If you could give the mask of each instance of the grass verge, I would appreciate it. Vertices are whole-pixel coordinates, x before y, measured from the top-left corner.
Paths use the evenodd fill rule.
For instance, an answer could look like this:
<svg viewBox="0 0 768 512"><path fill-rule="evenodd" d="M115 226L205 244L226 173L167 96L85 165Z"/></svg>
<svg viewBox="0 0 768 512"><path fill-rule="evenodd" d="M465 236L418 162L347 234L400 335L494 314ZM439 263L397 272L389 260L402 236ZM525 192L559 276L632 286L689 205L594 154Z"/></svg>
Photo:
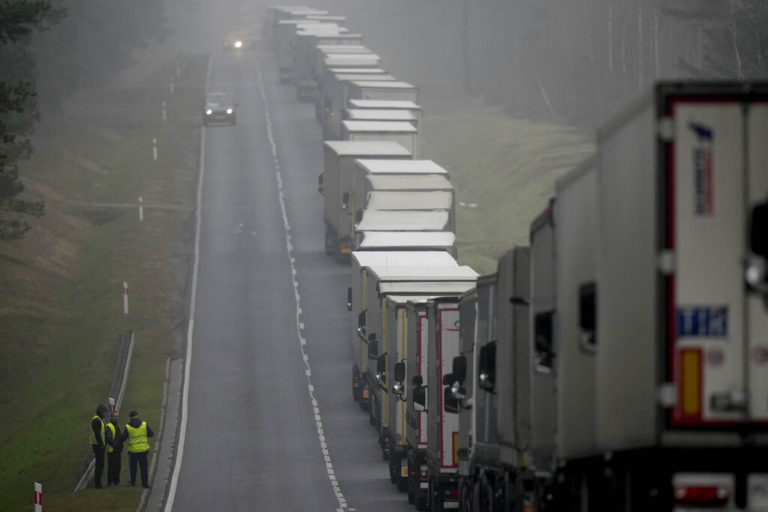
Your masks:
<svg viewBox="0 0 768 512"><path fill-rule="evenodd" d="M188 56L183 71L176 79L175 95L169 95L168 79L175 74L177 61L167 62L144 81L130 88L93 91L68 101L61 116L44 120L34 138L34 157L21 168L29 192L46 200L46 213L24 240L0 245L0 333L4 333L0 351L0 415L5 418L0 429L0 511L31 510L33 481L43 483L46 510L73 511L96 507L102 510L136 510L140 489L122 488L72 494L88 446L88 425L98 402L104 402L112 380L120 333L129 329L136 332L136 343L123 410L138 409L151 426L158 427L167 358L179 357L185 325L187 292L186 286L190 263L199 134L199 106L203 98L207 59L203 56ZM130 314L123 315L121 290L123 281L129 282ZM138 223L138 196L144 196L145 220ZM159 161L152 157L152 138L157 139ZM161 103L167 102L168 121L162 122ZM121 481L127 482L127 455Z"/></svg>
<svg viewBox="0 0 768 512"><path fill-rule="evenodd" d="M530 222L547 207L557 180L594 152L594 142L576 129L558 124L510 118L501 108L489 107L472 100L443 100L424 104L423 137L424 154L449 170L456 190L457 247L461 262L471 266L482 274L495 273L498 257L516 245L528 245Z"/></svg>

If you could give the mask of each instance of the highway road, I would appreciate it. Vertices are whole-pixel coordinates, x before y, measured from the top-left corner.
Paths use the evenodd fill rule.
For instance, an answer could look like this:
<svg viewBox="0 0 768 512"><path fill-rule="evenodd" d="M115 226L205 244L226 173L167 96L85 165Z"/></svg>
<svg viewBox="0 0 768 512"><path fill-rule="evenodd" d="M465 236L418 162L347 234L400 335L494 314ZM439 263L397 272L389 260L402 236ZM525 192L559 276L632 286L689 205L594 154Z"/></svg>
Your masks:
<svg viewBox="0 0 768 512"><path fill-rule="evenodd" d="M203 179L198 274L185 441L173 504L173 511L330 511L342 509L369 512L411 510L406 497L392 485L372 427L350 395L352 320L345 307L349 268L331 261L323 252L322 198L317 191L317 178L322 166L322 137L310 103L298 103L292 86L279 83L272 54L252 51L241 55L223 52L212 55L208 88L230 90L237 103L238 126L210 126L203 129Z"/></svg>

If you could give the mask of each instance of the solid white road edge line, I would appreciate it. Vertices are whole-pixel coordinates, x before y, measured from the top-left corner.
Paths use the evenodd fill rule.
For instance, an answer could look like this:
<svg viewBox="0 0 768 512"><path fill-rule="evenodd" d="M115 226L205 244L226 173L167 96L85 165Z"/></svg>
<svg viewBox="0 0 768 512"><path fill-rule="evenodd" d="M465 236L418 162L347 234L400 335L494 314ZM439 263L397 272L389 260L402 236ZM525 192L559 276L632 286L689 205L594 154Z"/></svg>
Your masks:
<svg viewBox="0 0 768 512"><path fill-rule="evenodd" d="M188 402L191 362L198 277L201 225L202 214L201 210L203 185L205 172L205 127L201 127L200 142L198 188L196 202L196 223L194 257L189 317L187 332L187 341L181 410L181 418L177 446L176 457L164 511L171 512L173 508L180 470L182 464L188 416ZM208 91L213 58L209 56L206 78L205 90Z"/></svg>

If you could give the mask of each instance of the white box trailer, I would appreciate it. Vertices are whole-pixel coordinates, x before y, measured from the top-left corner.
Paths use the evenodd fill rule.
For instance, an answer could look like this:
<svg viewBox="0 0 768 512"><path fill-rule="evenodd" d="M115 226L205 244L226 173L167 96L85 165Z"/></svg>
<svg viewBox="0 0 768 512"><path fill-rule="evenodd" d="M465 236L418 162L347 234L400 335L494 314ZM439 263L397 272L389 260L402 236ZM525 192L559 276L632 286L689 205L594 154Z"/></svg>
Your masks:
<svg viewBox="0 0 768 512"><path fill-rule="evenodd" d="M298 27L305 27L311 24L319 24L319 20L308 20L300 17L280 20L276 25L274 34L275 44L275 52L281 81L286 81L293 69L295 46L294 40Z"/></svg>
<svg viewBox="0 0 768 512"><path fill-rule="evenodd" d="M292 19L306 20L310 16L321 14L326 14L328 12L304 6L268 6L265 12L263 36L265 41L268 41L272 49L276 51L278 43L279 26L280 21Z"/></svg>
<svg viewBox="0 0 768 512"><path fill-rule="evenodd" d="M417 104L419 103L419 91L417 87L409 83L400 81L392 83L383 84L371 83L364 81L360 81L353 84L350 95L350 99L387 100L410 101Z"/></svg>
<svg viewBox="0 0 768 512"><path fill-rule="evenodd" d="M412 101L400 100L384 100L362 99L353 98L348 100L349 108L369 110L404 110L411 113L415 120L413 123L418 129L421 127L421 121L422 111L421 107Z"/></svg>
<svg viewBox="0 0 768 512"><path fill-rule="evenodd" d="M494 274L480 277L475 291L462 296L459 301L459 354L454 360L450 374L444 376L444 390L445 408L457 411L459 422L459 434L457 440L458 500L465 503L477 503L480 510L490 509L494 502L494 480L488 482L488 478L499 471L499 448L497 436L497 396L494 388L496 368L494 361L498 343L497 326L498 310L501 306L498 294L498 275Z"/></svg>
<svg viewBox="0 0 768 512"><path fill-rule="evenodd" d="M358 121L347 121L342 121L342 129L341 138L345 140L392 140L398 142L408 149L412 154L414 158L420 158L420 137L418 131L412 124L404 122L380 122Z"/></svg>
<svg viewBox="0 0 768 512"><path fill-rule="evenodd" d="M454 264L446 253L432 251L419 253L405 251L391 257L385 257L383 261L369 266L365 275L367 283L362 284L368 295L367 304L367 312L358 324L366 333L367 343L363 351L373 363L368 365L367 374L363 374L363 390L368 389L370 404L369 409L371 424L375 425L384 454L386 457L386 434L388 407L388 389L379 377L386 365L386 353L389 348L385 337L386 319L385 297L391 294L420 294L429 292L433 287L430 283L440 282L469 283L473 286L477 275L471 268ZM419 261L432 261L427 265L413 265ZM410 254L418 254L418 258L407 256ZM440 263L444 261L450 262L445 265Z"/></svg>
<svg viewBox="0 0 768 512"><path fill-rule="evenodd" d="M530 232L530 275L531 297L530 304L532 347L530 388L532 405L529 420L531 425L530 456L535 463L537 476L541 489L551 480L555 461L556 420L555 383L553 374L554 362L554 335L556 298L554 256L554 225L551 208L549 208L532 221Z"/></svg>
<svg viewBox="0 0 768 512"><path fill-rule="evenodd" d="M335 75L342 74L361 75L367 77L374 75L382 75L387 74L385 70L377 66L371 67L364 67L344 66L340 67L324 68L324 65L318 65L316 59L315 70L317 76L319 92L315 102L315 116L325 131L327 131L325 124L328 111L332 108L333 95L336 87ZM324 58L319 61L323 62Z"/></svg>
<svg viewBox="0 0 768 512"><path fill-rule="evenodd" d="M344 111L343 119L357 121L390 121L409 122L419 129L419 117L418 112L412 110L402 109L370 109L348 108Z"/></svg>
<svg viewBox="0 0 768 512"><path fill-rule="evenodd" d="M368 409L370 388L368 378L368 356L377 357L377 349L368 354L369 333L373 335L373 341L377 336L376 332L378 324L376 316L368 313L369 309L375 310L379 307L371 298L369 288L371 268L382 265L386 268L401 269L396 264L404 265L406 261L410 269L427 267L444 269L451 268L458 268L458 264L449 254L433 251L425 252L413 251L355 251L351 255L350 287L348 291L348 309L352 312L355 319L355 334L352 338L353 368L353 377L352 386L354 399L360 402L363 409ZM367 332L369 320L371 331Z"/></svg>
<svg viewBox="0 0 768 512"><path fill-rule="evenodd" d="M398 231L372 231L361 233L359 247L355 250L366 251L399 250L398 251L416 250L420 251L435 250L445 251L457 258L455 243L455 234L447 231L422 231L418 232Z"/></svg>
<svg viewBox="0 0 768 512"><path fill-rule="evenodd" d="M387 210L383 211L368 209L363 211L362 220L354 226L355 232L352 243L355 248L359 247L363 233L370 232L394 231L401 232L429 232L440 231L451 232L449 228L450 216L447 211L409 211Z"/></svg>
<svg viewBox="0 0 768 512"><path fill-rule="evenodd" d="M384 81L396 81L395 76L384 73L351 73L341 68L340 72L328 74L327 87L325 91L324 103L325 115L324 119L327 124L323 126L329 137L334 137L338 138L342 136L342 123L344 119L344 110L346 106L349 95L349 88L351 83L362 79L379 82Z"/></svg>
<svg viewBox="0 0 768 512"><path fill-rule="evenodd" d="M453 190L375 190L368 193L366 202L360 206L364 208L355 212L356 221L362 220L362 212L366 209L385 211L391 210L428 211L437 211L441 210L449 212L449 231L455 231L455 221L453 195Z"/></svg>
<svg viewBox="0 0 768 512"><path fill-rule="evenodd" d="M367 205L366 198L373 192L416 191L426 192L431 191L440 191L450 194L453 199L455 195L454 187L446 175L386 175L366 174L358 167L358 172L352 186L353 210L355 214Z"/></svg>
<svg viewBox="0 0 768 512"><path fill-rule="evenodd" d="M350 205L352 200L351 187L355 169L355 161L362 157L373 159L379 158L396 159L408 159L412 156L409 151L397 142L389 141L324 141L324 164L323 171L319 179L319 188L323 196L323 203L325 234L325 253L340 259L348 258L353 245L354 230L353 215Z"/></svg>
<svg viewBox="0 0 768 512"><path fill-rule="evenodd" d="M344 33L336 31L329 31L323 32L305 29L297 33L297 45L294 68L294 81L296 85L298 100L314 100L319 90L318 78L315 74L315 59L318 48L332 48L336 51L348 48L366 48L360 45L363 39L362 34Z"/></svg>
<svg viewBox="0 0 768 512"><path fill-rule="evenodd" d="M447 508L458 508L458 451L459 421L457 411L452 406L451 389L443 387L444 377L452 372L454 358L459 355L459 318L458 297L443 297L428 301L426 309L428 325L428 360L426 393L428 397L427 417L428 431L427 437L426 462L428 473L428 498L430 510L443 510Z"/></svg>
<svg viewBox="0 0 768 512"><path fill-rule="evenodd" d="M491 474L486 482L494 483L493 491L506 509L534 506L535 498L531 484L535 479L534 461L530 455L531 423L531 409L532 345L530 335L530 249L526 247L515 247L500 257L497 270L498 280L498 292L496 322L497 344L495 361L490 357L491 364L495 363L495 385L492 389L497 395L497 432L499 447L499 473ZM482 492L487 495L487 488ZM491 370L480 368L486 372Z"/></svg>
<svg viewBox="0 0 768 512"><path fill-rule="evenodd" d="M727 509L765 507L768 413L768 365L766 282L762 272L766 259L765 205L768 188L768 83L661 83L599 131L597 156L600 205L596 369L597 411L596 434L599 453L614 452L610 467L624 484L623 472L631 471L635 485L627 499L631 504L645 503L642 497L652 491L660 500L649 505L660 509L698 501L699 507L719 505Z"/></svg>

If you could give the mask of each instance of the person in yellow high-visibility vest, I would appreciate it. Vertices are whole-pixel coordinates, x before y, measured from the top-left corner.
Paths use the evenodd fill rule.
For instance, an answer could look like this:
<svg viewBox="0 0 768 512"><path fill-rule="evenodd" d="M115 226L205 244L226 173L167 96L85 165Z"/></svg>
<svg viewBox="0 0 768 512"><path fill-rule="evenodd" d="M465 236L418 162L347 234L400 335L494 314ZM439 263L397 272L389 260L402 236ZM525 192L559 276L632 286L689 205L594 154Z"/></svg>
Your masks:
<svg viewBox="0 0 768 512"><path fill-rule="evenodd" d="M105 405L99 404L96 409L95 414L92 418L91 422L90 443L93 450L95 462L94 479L95 488L102 488L101 484L105 458L105 426L103 418L108 410Z"/></svg>
<svg viewBox="0 0 768 512"><path fill-rule="evenodd" d="M131 486L135 486L137 463L140 467L142 484L144 488L149 489L148 474L148 466L149 438L154 436L153 430L141 419L136 411L131 411L129 414L130 420L123 430L123 436L124 445L127 449L129 456L129 477Z"/></svg>
<svg viewBox="0 0 768 512"><path fill-rule="evenodd" d="M112 411L110 422L106 424L106 428L107 476L107 486L114 485L119 485L120 481L121 459L121 453L123 448L122 431L119 425L119 413L116 411Z"/></svg>

